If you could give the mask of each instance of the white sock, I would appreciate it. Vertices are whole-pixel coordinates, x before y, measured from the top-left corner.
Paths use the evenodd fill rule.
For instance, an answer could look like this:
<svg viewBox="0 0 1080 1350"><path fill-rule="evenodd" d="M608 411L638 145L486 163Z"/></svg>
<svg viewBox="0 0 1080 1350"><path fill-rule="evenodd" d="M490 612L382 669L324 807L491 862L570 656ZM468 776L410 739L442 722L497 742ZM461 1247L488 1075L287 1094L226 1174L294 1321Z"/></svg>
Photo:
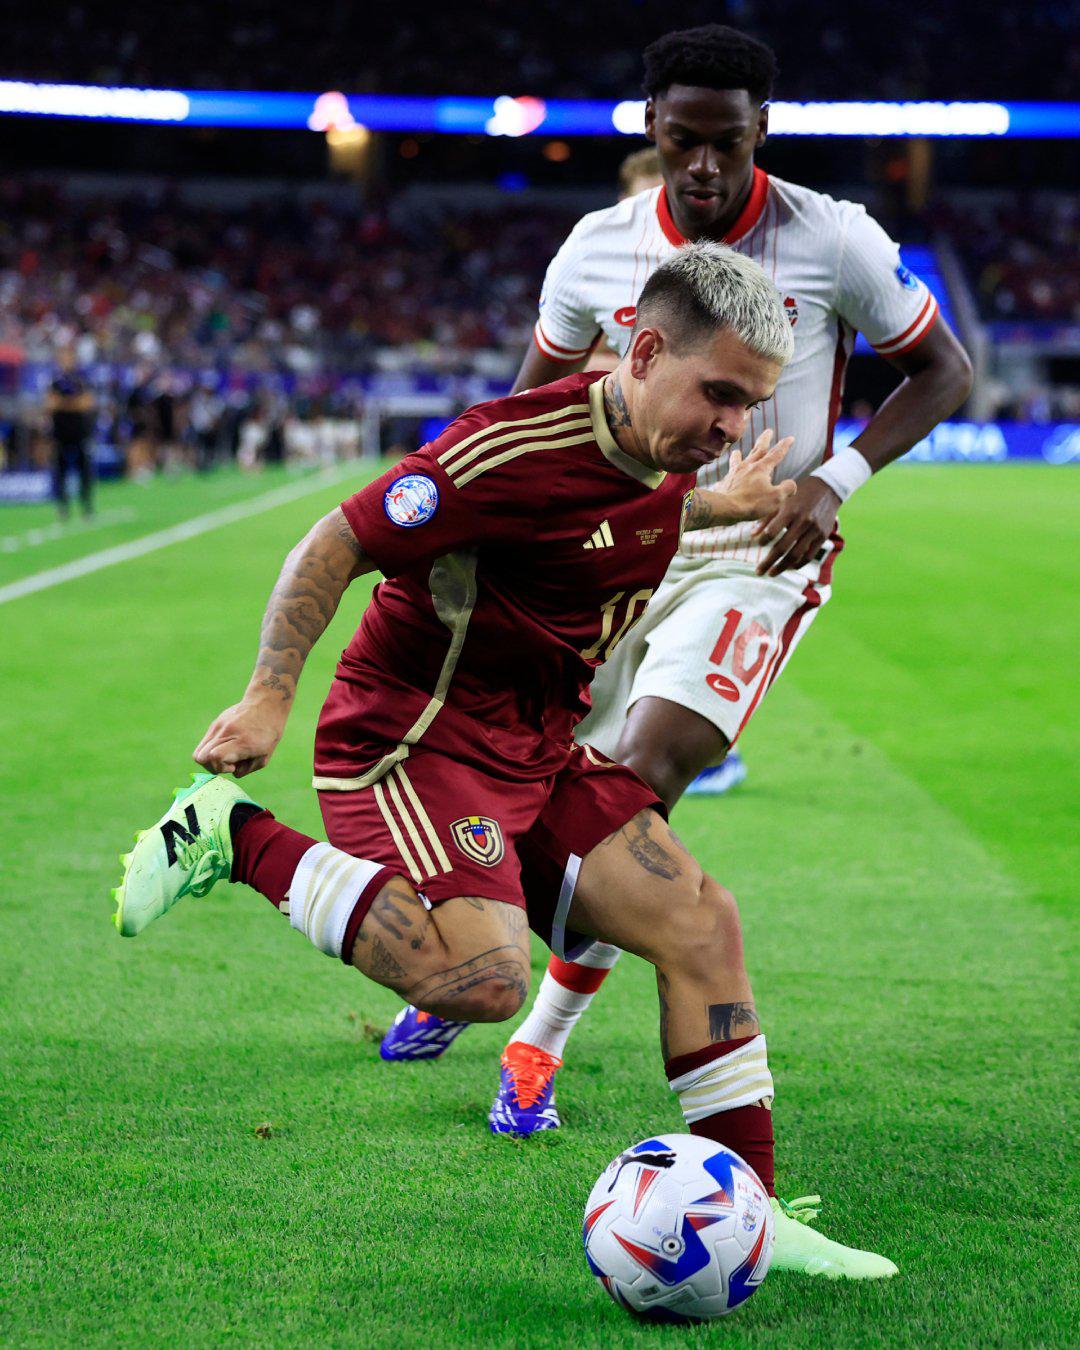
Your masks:
<svg viewBox="0 0 1080 1350"><path fill-rule="evenodd" d="M774 1092L773 1080L768 1066L766 1037L760 1033L745 1044L669 1080L670 1087L678 1096L686 1124L690 1126L705 1118L740 1107L761 1104L771 1108Z"/></svg>
<svg viewBox="0 0 1080 1350"><path fill-rule="evenodd" d="M359 899L377 876L386 870L385 865L352 857L327 843L316 843L302 855L289 889L288 912L291 926L305 934L318 949L328 955L340 957L348 923Z"/></svg>
<svg viewBox="0 0 1080 1350"><path fill-rule="evenodd" d="M561 1059L571 1032L585 1010L591 1002L604 976L598 978L591 972L607 972L614 966L622 952L615 946L597 942L575 962L567 963L553 957L545 974L531 1010L512 1037L512 1041L523 1041ZM553 969L562 977L562 981L553 973Z"/></svg>

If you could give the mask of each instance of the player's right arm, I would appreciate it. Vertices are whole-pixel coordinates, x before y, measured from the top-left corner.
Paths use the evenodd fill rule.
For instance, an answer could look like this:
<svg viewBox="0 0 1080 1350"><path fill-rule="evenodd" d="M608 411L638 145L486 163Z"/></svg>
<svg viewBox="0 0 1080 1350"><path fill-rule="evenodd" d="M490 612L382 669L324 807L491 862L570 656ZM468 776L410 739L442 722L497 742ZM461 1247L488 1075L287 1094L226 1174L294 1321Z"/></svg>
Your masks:
<svg viewBox="0 0 1080 1350"><path fill-rule="evenodd" d="M521 365L511 393L539 387L586 369L589 355L599 331L595 316L589 309L582 284L583 270L587 258L588 236L584 220L576 226L549 264L540 298L539 313L530 347Z"/></svg>
<svg viewBox="0 0 1080 1350"><path fill-rule="evenodd" d="M485 450L484 433L498 438L510 424L492 421L489 413L471 408L434 441L420 448L344 501L320 521L287 557L263 615L258 659L242 700L216 717L194 752L196 761L215 772L230 772L239 777L265 766L282 736L306 657L331 620L347 587L354 578L376 570L388 579L431 564L438 557L485 543L518 544L531 537L548 496L537 486L528 455L505 455L501 439ZM460 473L451 465L459 442L468 442Z"/></svg>
<svg viewBox="0 0 1080 1350"><path fill-rule="evenodd" d="M565 361L548 356L540 349L534 340L526 354L515 380L511 393L537 388L581 371L587 367L588 353L576 359Z"/></svg>
<svg viewBox="0 0 1080 1350"><path fill-rule="evenodd" d="M321 519L287 556L262 618L257 662L242 699L215 718L192 755L197 762L214 772L231 772L238 778L265 766L282 736L306 657L333 617L350 581L375 569L375 564L365 553L340 506Z"/></svg>

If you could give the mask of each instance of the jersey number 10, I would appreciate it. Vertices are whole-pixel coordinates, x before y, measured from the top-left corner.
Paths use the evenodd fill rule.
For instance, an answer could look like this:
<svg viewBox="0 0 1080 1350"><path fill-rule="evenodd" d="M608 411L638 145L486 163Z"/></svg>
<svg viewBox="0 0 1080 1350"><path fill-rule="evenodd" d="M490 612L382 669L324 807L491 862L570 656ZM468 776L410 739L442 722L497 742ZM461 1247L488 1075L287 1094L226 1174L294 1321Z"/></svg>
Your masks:
<svg viewBox="0 0 1080 1350"><path fill-rule="evenodd" d="M625 592L619 591L601 606L601 631L596 641L580 653L584 660L598 659L602 662L609 659L617 645L643 613L653 593L653 589L644 589L636 592L624 600ZM623 618L616 629L616 624L620 612Z"/></svg>

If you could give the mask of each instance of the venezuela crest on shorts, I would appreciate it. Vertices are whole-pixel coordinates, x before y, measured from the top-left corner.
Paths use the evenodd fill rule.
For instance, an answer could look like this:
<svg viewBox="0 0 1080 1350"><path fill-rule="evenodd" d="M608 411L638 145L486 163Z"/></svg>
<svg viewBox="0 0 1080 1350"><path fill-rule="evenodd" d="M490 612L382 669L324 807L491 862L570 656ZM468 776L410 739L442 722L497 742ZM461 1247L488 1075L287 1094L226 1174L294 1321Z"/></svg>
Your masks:
<svg viewBox="0 0 1080 1350"><path fill-rule="evenodd" d="M451 830L455 842L461 851L472 860L484 866L493 867L502 860L505 852L503 838L497 822L485 816L468 816L452 823Z"/></svg>

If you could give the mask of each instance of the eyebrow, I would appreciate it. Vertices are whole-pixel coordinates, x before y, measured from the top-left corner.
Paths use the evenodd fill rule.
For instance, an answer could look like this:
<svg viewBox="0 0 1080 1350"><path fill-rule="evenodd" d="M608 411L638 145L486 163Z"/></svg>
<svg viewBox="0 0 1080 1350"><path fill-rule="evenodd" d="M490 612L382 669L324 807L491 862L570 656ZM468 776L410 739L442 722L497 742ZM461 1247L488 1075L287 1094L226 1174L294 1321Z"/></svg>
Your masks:
<svg viewBox="0 0 1080 1350"><path fill-rule="evenodd" d="M762 401L763 395L755 396L740 385L733 381L727 380L705 380L706 389L719 392L732 393L742 399L744 403L754 403Z"/></svg>
<svg viewBox="0 0 1080 1350"><path fill-rule="evenodd" d="M747 132L749 128L748 124L734 124L720 130L711 137L707 137L700 131L676 120L669 120L667 124L667 132L671 133L678 132L713 140L719 140L728 137L740 137Z"/></svg>

